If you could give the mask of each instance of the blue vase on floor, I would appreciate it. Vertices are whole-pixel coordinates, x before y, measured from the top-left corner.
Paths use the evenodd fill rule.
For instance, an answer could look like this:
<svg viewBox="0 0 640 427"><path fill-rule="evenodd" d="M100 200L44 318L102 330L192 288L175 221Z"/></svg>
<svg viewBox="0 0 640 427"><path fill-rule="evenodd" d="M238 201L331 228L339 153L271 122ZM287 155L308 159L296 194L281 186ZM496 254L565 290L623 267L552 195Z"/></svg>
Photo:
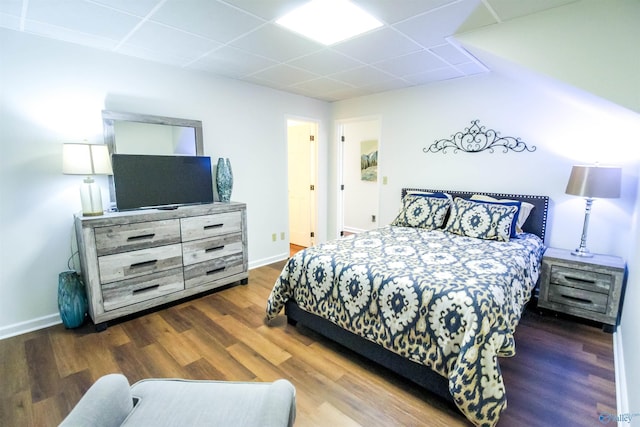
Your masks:
<svg viewBox="0 0 640 427"><path fill-rule="evenodd" d="M230 202L233 185L233 175L229 159L219 158L217 163L216 180L217 189L220 202Z"/></svg>
<svg viewBox="0 0 640 427"><path fill-rule="evenodd" d="M85 287L78 274L74 271L66 271L59 274L58 291L58 306L60 315L65 328L69 329L81 326L84 322L87 311L88 305Z"/></svg>

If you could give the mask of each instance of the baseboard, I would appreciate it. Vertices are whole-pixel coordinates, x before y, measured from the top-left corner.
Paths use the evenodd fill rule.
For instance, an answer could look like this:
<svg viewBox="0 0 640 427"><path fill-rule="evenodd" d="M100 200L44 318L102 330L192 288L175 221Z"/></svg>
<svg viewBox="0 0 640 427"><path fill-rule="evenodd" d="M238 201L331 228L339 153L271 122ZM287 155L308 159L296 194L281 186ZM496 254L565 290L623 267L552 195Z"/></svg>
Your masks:
<svg viewBox="0 0 640 427"><path fill-rule="evenodd" d="M259 260L255 260L249 263L249 269L252 269L260 267L285 260L289 258L289 253L287 252L281 254L266 258L264 258Z"/></svg>
<svg viewBox="0 0 640 427"><path fill-rule="evenodd" d="M630 413L628 399L628 392L626 380L626 375L623 350L622 330L621 326L617 326L616 331L613 335L614 365L615 369L616 397L617 395L617 414L626 414ZM618 422L619 426L626 425L621 422Z"/></svg>
<svg viewBox="0 0 640 427"><path fill-rule="evenodd" d="M0 340L23 334L58 324L62 323L59 314L57 313L38 318L10 325L0 328Z"/></svg>

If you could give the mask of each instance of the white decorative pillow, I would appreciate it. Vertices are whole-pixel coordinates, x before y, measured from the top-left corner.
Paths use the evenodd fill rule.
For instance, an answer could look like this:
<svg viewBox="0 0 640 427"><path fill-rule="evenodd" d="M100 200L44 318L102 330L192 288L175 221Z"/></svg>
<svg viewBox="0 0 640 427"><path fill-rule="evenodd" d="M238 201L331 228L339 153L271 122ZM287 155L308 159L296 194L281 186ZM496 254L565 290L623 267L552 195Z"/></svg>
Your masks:
<svg viewBox="0 0 640 427"><path fill-rule="evenodd" d="M516 220L520 206L520 202L507 202L503 203L485 202L467 200L460 198L455 198L450 217L445 228L445 231L464 236L478 238L488 240L509 241L510 237L515 236Z"/></svg>
<svg viewBox="0 0 640 427"><path fill-rule="evenodd" d="M423 228L430 230L442 227L446 215L450 205L449 199L445 196L441 197L434 195L407 194L403 199L403 206L401 211L391 225L398 226Z"/></svg>
<svg viewBox="0 0 640 427"><path fill-rule="evenodd" d="M521 202L520 210L518 215L516 229L517 233L523 233L522 228L528 217L535 206L533 204L526 202ZM475 194L470 197L470 200L474 200L490 202L497 202L501 203L510 202L517 202L517 200L505 199L497 199L493 197L479 194Z"/></svg>

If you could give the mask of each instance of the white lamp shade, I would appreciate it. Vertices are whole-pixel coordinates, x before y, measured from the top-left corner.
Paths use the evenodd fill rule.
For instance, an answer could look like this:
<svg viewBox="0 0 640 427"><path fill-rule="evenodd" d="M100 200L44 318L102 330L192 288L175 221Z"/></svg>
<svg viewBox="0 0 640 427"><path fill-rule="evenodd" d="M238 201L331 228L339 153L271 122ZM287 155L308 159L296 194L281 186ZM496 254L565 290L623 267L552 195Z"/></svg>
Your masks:
<svg viewBox="0 0 640 427"><path fill-rule="evenodd" d="M621 168L617 167L589 166L581 166L575 165L572 169L565 193L568 194L590 198L619 198L621 185Z"/></svg>
<svg viewBox="0 0 640 427"><path fill-rule="evenodd" d="M63 144L63 174L78 174L83 175L104 174L108 175L113 174L107 145L101 144Z"/></svg>

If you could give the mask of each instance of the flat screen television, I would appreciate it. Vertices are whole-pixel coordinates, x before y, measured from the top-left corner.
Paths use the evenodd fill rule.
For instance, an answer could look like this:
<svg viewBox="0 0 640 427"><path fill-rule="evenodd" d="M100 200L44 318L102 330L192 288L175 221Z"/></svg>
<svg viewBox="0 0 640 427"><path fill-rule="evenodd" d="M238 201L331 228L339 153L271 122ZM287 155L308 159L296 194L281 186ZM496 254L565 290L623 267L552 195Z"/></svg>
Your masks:
<svg viewBox="0 0 640 427"><path fill-rule="evenodd" d="M202 156L175 156L112 154L113 177L115 189L116 205L118 210L127 210L153 208L171 208L183 205L213 203L213 189L211 161L210 157Z"/></svg>

